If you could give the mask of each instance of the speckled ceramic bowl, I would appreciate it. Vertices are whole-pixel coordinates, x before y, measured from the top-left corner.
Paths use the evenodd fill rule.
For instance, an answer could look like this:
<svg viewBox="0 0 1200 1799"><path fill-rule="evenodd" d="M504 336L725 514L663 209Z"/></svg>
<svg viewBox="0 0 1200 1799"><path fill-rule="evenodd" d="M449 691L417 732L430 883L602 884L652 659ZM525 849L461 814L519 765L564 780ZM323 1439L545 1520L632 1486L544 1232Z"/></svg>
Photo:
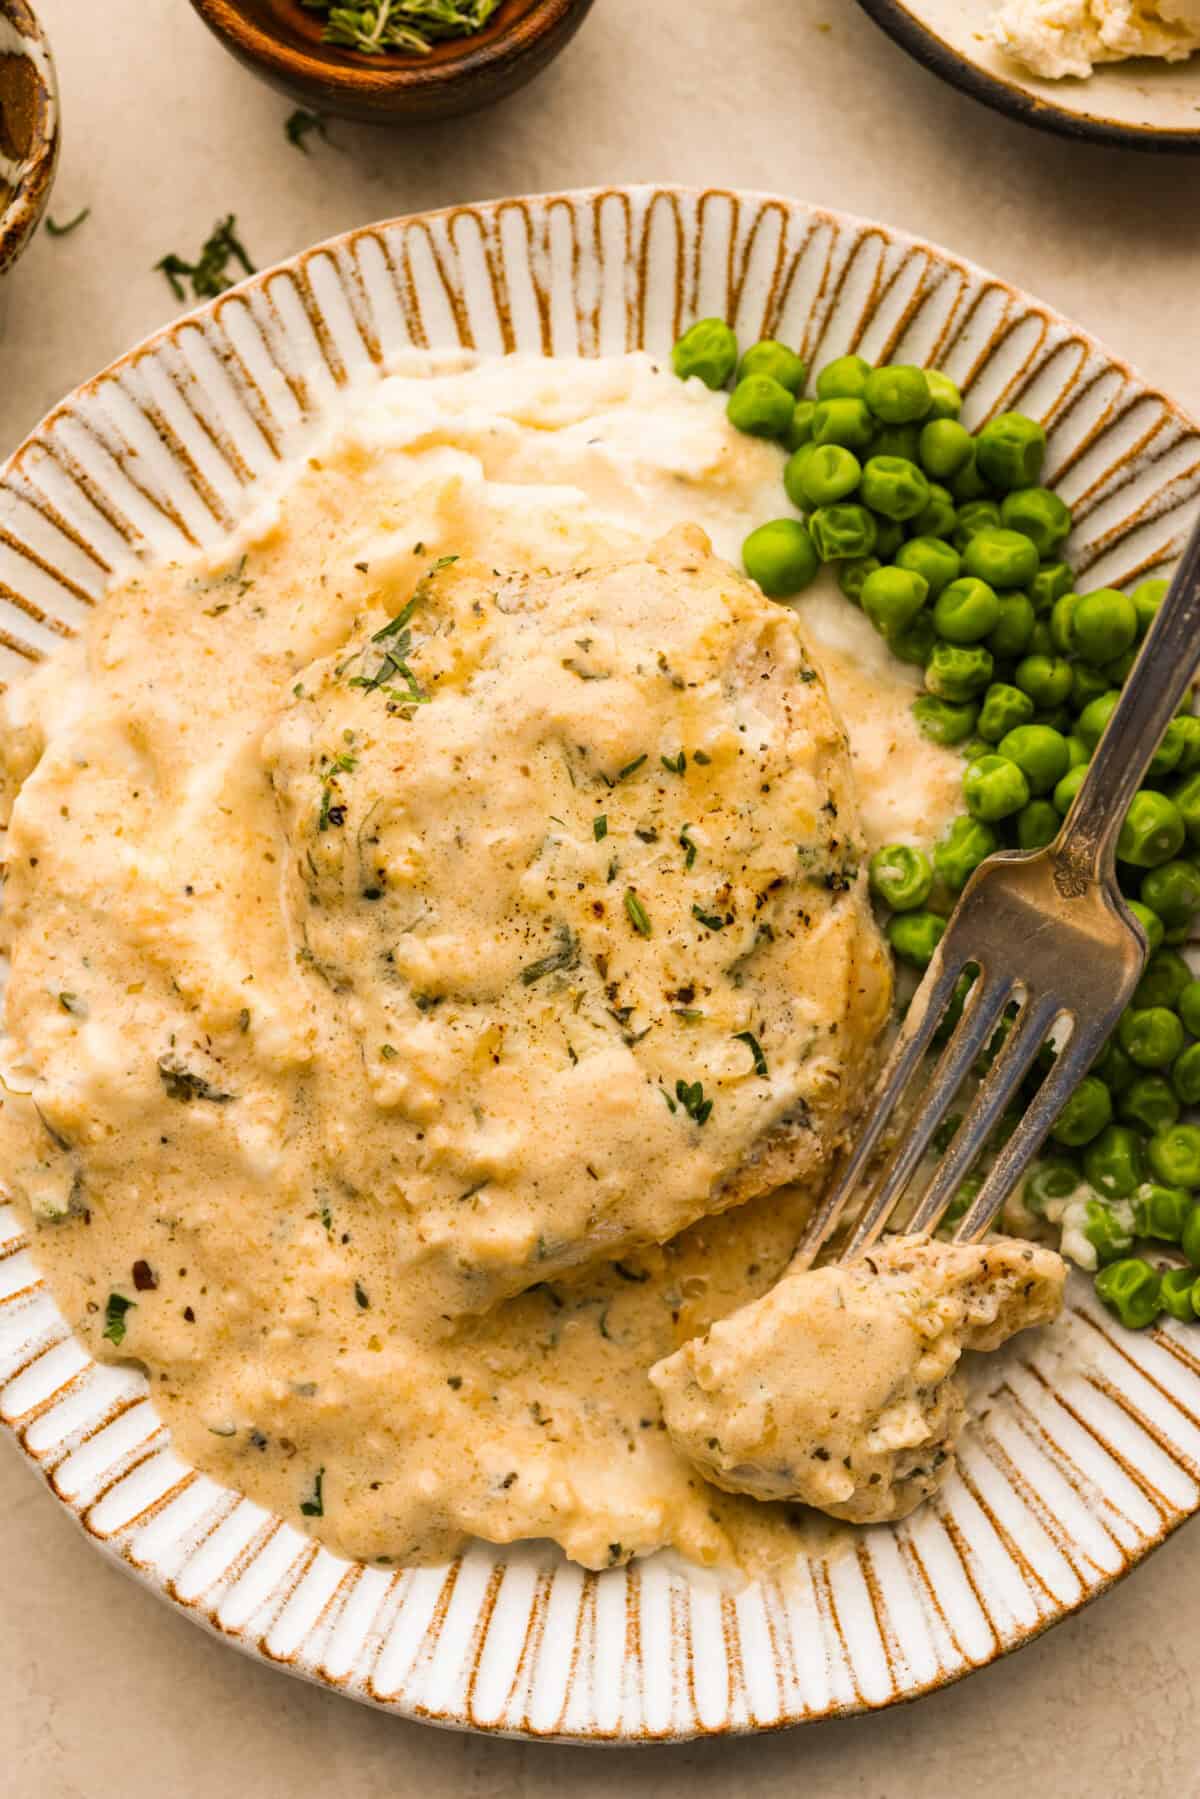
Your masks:
<svg viewBox="0 0 1200 1799"><path fill-rule="evenodd" d="M59 115L56 76L48 43L27 0L0 0L0 307L3 303L2 278L21 254L40 222L52 187L59 149Z"/></svg>
<svg viewBox="0 0 1200 1799"><path fill-rule="evenodd" d="M0 1419L55 1496L99 1548L167 1601L244 1651L396 1714L479 1730L584 1741L651 1741L771 1728L904 1700L951 1681L1038 1634L1100 1593L1200 1507L1200 1326L1121 1332L1076 1280L1061 1324L993 1358L957 1475L933 1502L899 1525L867 1529L788 1580L734 1587L664 1556L594 1575L541 1546L475 1547L445 1567L413 1571L350 1564L180 1460L135 1369L95 1365L69 1333L11 1210L0 1209ZM81 625L111 579L149 558L217 544L346 389L374 382L395 352L410 344L591 355L643 347L661 353L697 314L727 314L745 342L771 332L818 360L844 350L941 365L964 388L969 423L1018 405L1047 422L1050 475L1075 511L1071 557L1095 586L1169 565L1200 496L1200 434L1175 406L1077 328L996 277L895 231L778 197L641 187L501 201L359 229L261 275L165 329L63 402L0 471L0 680L15 681Z"/></svg>
<svg viewBox="0 0 1200 1799"><path fill-rule="evenodd" d="M1019 121L1078 140L1152 151L1200 153L1200 55L1172 64L1149 59L1102 65L1087 79L1048 80L1037 77L1007 55L993 42L990 26L1000 0L858 0L861 5L891 37L931 71L973 97Z"/></svg>

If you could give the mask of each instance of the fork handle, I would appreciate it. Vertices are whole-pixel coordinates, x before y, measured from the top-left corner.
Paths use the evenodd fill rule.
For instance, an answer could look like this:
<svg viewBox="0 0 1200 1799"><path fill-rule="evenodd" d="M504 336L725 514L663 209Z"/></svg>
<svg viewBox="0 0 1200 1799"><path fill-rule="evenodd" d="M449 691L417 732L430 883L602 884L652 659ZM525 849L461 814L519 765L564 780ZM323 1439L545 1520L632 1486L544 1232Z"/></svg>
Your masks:
<svg viewBox="0 0 1200 1799"><path fill-rule="evenodd" d="M1178 709L1200 662L1200 519L1192 529L1168 591L1161 602L1138 657L1089 766L1054 852L1065 879L1063 890L1083 891L1081 882L1113 878L1116 843L1125 814L1144 777L1165 730Z"/></svg>

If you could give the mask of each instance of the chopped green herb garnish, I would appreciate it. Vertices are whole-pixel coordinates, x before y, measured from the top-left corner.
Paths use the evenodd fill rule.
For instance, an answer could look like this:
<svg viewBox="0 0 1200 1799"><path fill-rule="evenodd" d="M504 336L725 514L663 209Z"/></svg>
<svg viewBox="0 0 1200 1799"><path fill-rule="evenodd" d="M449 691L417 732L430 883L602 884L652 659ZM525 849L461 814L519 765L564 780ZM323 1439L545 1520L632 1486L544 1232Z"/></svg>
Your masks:
<svg viewBox="0 0 1200 1799"><path fill-rule="evenodd" d="M245 1007L240 1010L238 1017L238 1026L240 1031L244 1034L249 1030L251 1019L250 1009Z"/></svg>
<svg viewBox="0 0 1200 1799"><path fill-rule="evenodd" d="M691 825L685 824L680 834L678 841L685 850L685 868L690 871L696 859L697 853L697 846L688 834Z"/></svg>
<svg viewBox="0 0 1200 1799"><path fill-rule="evenodd" d="M641 901L632 889L627 889L624 896L625 909L634 928L641 936L649 938L653 932L649 917Z"/></svg>
<svg viewBox="0 0 1200 1799"><path fill-rule="evenodd" d="M559 971L572 969L578 965L580 954L578 941L568 927L560 925L558 948L524 969L521 974L522 985L531 986L548 974Z"/></svg>
<svg viewBox="0 0 1200 1799"><path fill-rule="evenodd" d="M58 1001L62 1010L74 1016L84 1018L88 1017L88 1006L76 993L63 991L58 994Z"/></svg>
<svg viewBox="0 0 1200 1799"><path fill-rule="evenodd" d="M370 1305L370 1299L360 1283L357 1280L354 1285L354 1294L356 1303L359 1309L368 1309Z"/></svg>
<svg viewBox="0 0 1200 1799"><path fill-rule="evenodd" d="M667 1105L669 1111L673 1114L677 1111L677 1107L676 1103L666 1091L666 1090L660 1087L657 1089Z"/></svg>
<svg viewBox="0 0 1200 1799"><path fill-rule="evenodd" d="M236 218L231 214L218 221L203 247L198 261L191 264L173 252L165 256L153 267L164 274L177 300L186 301L188 296L184 281L190 279L193 299L214 298L232 286L235 278L229 274L230 261L237 262L246 276L255 273L255 266L236 233Z"/></svg>
<svg viewBox="0 0 1200 1799"><path fill-rule="evenodd" d="M200 1100L218 1104L227 1104L235 1098L234 1094L216 1088L204 1078L190 1069L175 1054L166 1054L158 1059L157 1067L168 1097L184 1103Z"/></svg>
<svg viewBox="0 0 1200 1799"><path fill-rule="evenodd" d="M703 751L695 751L693 755L693 759L696 764L703 766L708 766L711 762L711 757Z"/></svg>
<svg viewBox="0 0 1200 1799"><path fill-rule="evenodd" d="M298 108L289 115L284 125L285 135L289 143L306 155L308 154L307 137L312 133L327 143L328 137L326 123L322 115Z"/></svg>
<svg viewBox="0 0 1200 1799"><path fill-rule="evenodd" d="M71 219L60 225L52 217L46 216L46 230L48 235L54 238L60 238L68 235L89 218L91 207L85 207Z"/></svg>
<svg viewBox="0 0 1200 1799"><path fill-rule="evenodd" d="M306 9L325 14L327 19L322 35L325 42L367 55L378 55L390 50L420 55L428 54L437 40L468 36L480 31L495 12L501 0L362 0L356 5L340 5L334 0L301 0Z"/></svg>
<svg viewBox="0 0 1200 1799"><path fill-rule="evenodd" d="M690 1085L683 1078L676 1081L676 1096L685 1111L701 1127L707 1120L712 1110L712 1100L704 1097L702 1084L698 1081Z"/></svg>
<svg viewBox="0 0 1200 1799"><path fill-rule="evenodd" d="M126 1325L125 1318L128 1311L136 1306L136 1302L114 1291L109 1294L105 1310L105 1326L102 1337L118 1347L123 1341L126 1334Z"/></svg>
<svg viewBox="0 0 1200 1799"><path fill-rule="evenodd" d="M734 1033L734 1039L746 1044L752 1055L755 1074L761 1078L767 1078L768 1074L767 1062L757 1039L750 1031Z"/></svg>
<svg viewBox="0 0 1200 1799"><path fill-rule="evenodd" d="M673 758L665 756L660 757L663 768L669 772L682 775L686 771L687 760L686 753L682 750Z"/></svg>
<svg viewBox="0 0 1200 1799"><path fill-rule="evenodd" d="M341 827L345 822L347 808L345 804L334 802L334 788L326 781L322 791L322 798L318 821L318 832L322 833L333 827Z"/></svg>
<svg viewBox="0 0 1200 1799"><path fill-rule="evenodd" d="M724 928L727 919L719 915L706 913L699 905L693 904L691 914L707 928L714 931L718 931Z"/></svg>
<svg viewBox="0 0 1200 1799"><path fill-rule="evenodd" d="M389 1061L396 1058L399 1053L393 1045L389 1043L385 1043L381 1045L379 1053L381 1058Z"/></svg>
<svg viewBox="0 0 1200 1799"><path fill-rule="evenodd" d="M593 832L594 838L597 842L601 841L607 836L608 826L606 815L598 815L593 820Z"/></svg>
<svg viewBox="0 0 1200 1799"><path fill-rule="evenodd" d="M616 783L623 781L639 769L647 761L647 757L644 753L620 769L616 777Z"/></svg>
<svg viewBox="0 0 1200 1799"><path fill-rule="evenodd" d="M322 1466L316 1473L310 1498L302 1501L299 1508L302 1515L312 1517L323 1517L324 1513L323 1498L323 1479L325 1470Z"/></svg>

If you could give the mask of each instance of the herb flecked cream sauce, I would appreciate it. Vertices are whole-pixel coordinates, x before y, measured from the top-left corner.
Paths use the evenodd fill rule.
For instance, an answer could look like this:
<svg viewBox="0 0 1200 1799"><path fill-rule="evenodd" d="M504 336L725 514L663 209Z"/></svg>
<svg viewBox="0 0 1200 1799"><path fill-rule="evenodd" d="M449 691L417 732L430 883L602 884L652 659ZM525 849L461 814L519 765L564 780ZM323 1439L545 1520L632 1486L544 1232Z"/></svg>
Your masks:
<svg viewBox="0 0 1200 1799"><path fill-rule="evenodd" d="M497 1542L544 1536L594 1568L669 1546L704 1564L779 1565L803 1549L805 1524L785 1508L717 1492L671 1446L647 1369L715 1320L767 1290L786 1266L818 1179L863 1091L890 998L887 960L865 896L864 852L886 840L929 841L957 808L958 759L921 739L908 713L915 680L828 581L791 607L774 606L709 550L736 562L745 531L781 510L780 451L731 430L720 398L637 355L588 362L414 354L348 412L219 556L141 571L112 588L79 640L4 700L7 994L0 1170L36 1232L35 1253L65 1314L93 1354L141 1362L183 1457L352 1557L435 1561L474 1533Z"/></svg>

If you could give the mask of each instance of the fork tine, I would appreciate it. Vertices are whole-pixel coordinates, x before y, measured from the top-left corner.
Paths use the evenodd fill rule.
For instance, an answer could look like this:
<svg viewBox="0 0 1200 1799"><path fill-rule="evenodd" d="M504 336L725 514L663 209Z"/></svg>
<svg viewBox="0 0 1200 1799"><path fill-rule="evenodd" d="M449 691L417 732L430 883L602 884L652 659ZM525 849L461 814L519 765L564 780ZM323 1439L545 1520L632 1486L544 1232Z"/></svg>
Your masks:
<svg viewBox="0 0 1200 1799"><path fill-rule="evenodd" d="M986 1233L1002 1205L1042 1145L1052 1125L1077 1083L1086 1075L1107 1033L1083 1028L1076 1019L1071 1039L1059 1051L1052 1071L1042 1083L1016 1131L1000 1151L979 1193L961 1222L953 1240L966 1243L976 1241Z"/></svg>
<svg viewBox="0 0 1200 1799"><path fill-rule="evenodd" d="M1028 1071L1062 1007L1052 996L1025 1003L991 1069L982 1083L954 1139L907 1228L918 1234L936 1229L959 1184L970 1169Z"/></svg>
<svg viewBox="0 0 1200 1799"><path fill-rule="evenodd" d="M856 1224L844 1255L851 1256L874 1240L918 1166L965 1077L994 1032L1013 993L1013 979L1006 975L989 984L981 967L962 1018L946 1046L921 1097L919 1112L896 1146L872 1191L868 1206Z"/></svg>
<svg viewBox="0 0 1200 1799"><path fill-rule="evenodd" d="M910 1007L865 1111L862 1132L843 1168L814 1215L794 1258L796 1266L809 1266L829 1236L869 1164L898 1101L925 1056L966 964L962 957L951 959L952 938L946 938L939 944Z"/></svg>

